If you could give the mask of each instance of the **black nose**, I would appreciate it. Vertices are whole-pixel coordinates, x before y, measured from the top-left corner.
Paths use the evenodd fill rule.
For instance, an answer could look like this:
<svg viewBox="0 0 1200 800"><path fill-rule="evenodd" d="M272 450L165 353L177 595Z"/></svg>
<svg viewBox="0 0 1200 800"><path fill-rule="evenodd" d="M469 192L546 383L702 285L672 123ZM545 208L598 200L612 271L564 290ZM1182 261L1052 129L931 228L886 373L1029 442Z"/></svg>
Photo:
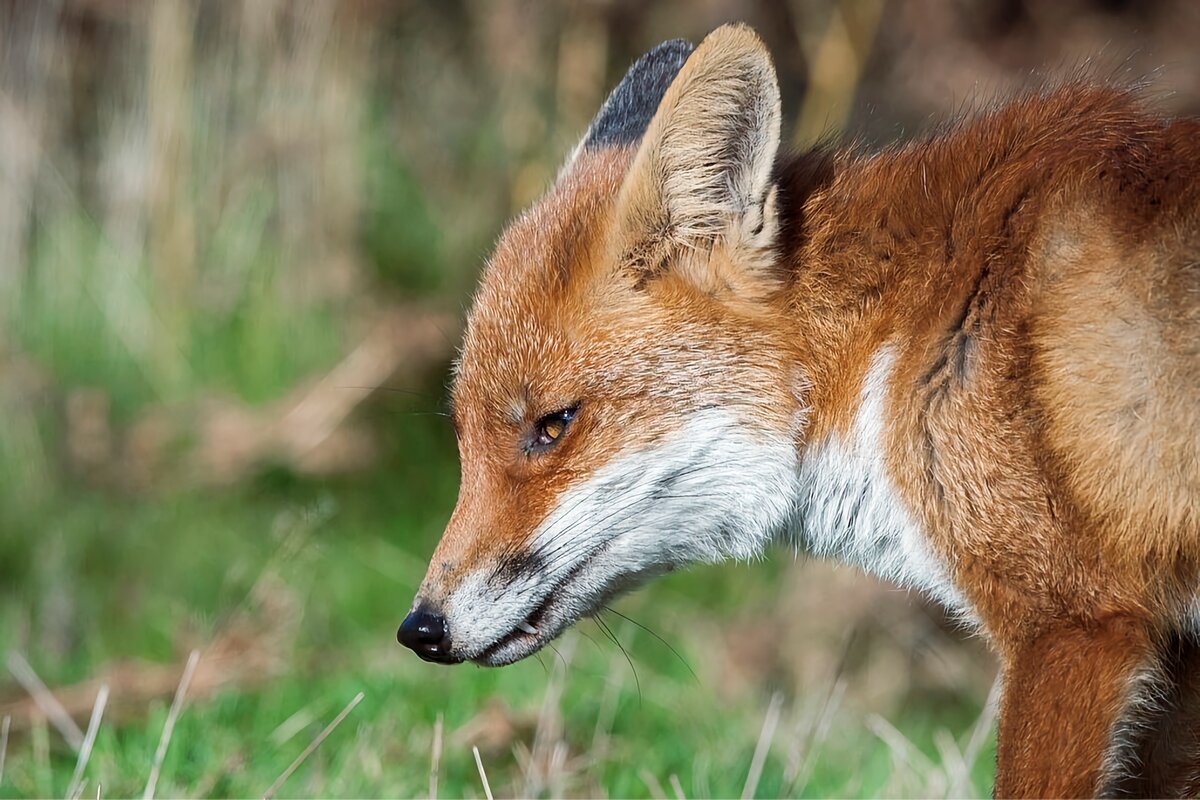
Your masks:
<svg viewBox="0 0 1200 800"><path fill-rule="evenodd" d="M451 642L443 616L423 604L409 613L398 629L397 638L400 643L411 649L424 660L441 663L456 663L461 660L450 655Z"/></svg>

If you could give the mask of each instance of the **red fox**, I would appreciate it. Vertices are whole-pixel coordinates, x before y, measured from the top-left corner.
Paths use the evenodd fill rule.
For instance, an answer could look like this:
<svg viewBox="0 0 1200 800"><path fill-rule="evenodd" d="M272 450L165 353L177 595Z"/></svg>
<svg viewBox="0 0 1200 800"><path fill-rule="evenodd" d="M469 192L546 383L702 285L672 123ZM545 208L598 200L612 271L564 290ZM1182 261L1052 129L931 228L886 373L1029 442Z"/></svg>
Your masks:
<svg viewBox="0 0 1200 800"><path fill-rule="evenodd" d="M528 656L616 595L687 563L756 557L772 543L851 563L939 600L983 630L1002 662L996 789L998 796L1200 793L1200 120L1156 116L1127 88L1075 83L1042 91L877 154L828 147L795 154L780 151L780 94L771 57L751 29L733 24L715 30L696 48L681 40L665 42L638 60L605 103L545 196L510 225L485 268L455 370L452 403L462 467L459 500L398 638L426 661L504 665Z"/></svg>

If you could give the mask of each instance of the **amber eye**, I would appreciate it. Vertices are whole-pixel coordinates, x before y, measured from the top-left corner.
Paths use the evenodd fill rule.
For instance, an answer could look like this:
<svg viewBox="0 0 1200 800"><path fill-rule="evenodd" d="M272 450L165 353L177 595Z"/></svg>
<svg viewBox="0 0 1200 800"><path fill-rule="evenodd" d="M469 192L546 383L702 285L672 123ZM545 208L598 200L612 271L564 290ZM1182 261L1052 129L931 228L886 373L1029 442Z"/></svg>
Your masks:
<svg viewBox="0 0 1200 800"><path fill-rule="evenodd" d="M576 407L570 407L543 416L534 425L528 448L530 452L539 452L547 450L558 442L565 433L576 412Z"/></svg>

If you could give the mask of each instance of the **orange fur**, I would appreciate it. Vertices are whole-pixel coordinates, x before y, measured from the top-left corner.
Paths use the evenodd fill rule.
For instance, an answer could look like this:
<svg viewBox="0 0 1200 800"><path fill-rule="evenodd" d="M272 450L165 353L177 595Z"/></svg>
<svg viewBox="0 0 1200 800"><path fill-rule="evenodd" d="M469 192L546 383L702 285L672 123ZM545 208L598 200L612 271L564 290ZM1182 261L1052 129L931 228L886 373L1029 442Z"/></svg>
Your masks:
<svg viewBox="0 0 1200 800"><path fill-rule="evenodd" d="M579 152L557 187L508 229L489 265L469 321L453 397L464 467L460 500L421 591L422 602L443 603L467 574L520 557L564 492L622 454L647 451L704 408L733 408L754 430L792 436L797 448L850 438L873 357L887 346L895 354L886 389L885 467L903 503L1001 657L1007 686L999 732L998 795L1091 795L1109 788L1195 786L1195 777L1168 776L1181 757L1155 737L1190 726L1187 716L1155 709L1147 687L1170 682L1176 695L1194 697L1195 675L1165 644L1191 634L1200 567L1200 121L1162 119L1127 89L1075 84L1029 96L915 142L872 155L849 149L780 156L768 180L755 153L778 140L777 94L768 56L748 29L727 26L708 37L675 78L641 144ZM540 416L577 403L580 411L561 444L532 456L520 445ZM739 152L748 164L714 176L704 168ZM761 92L745 121L736 119L738 92ZM727 102L729 114L691 127L686 123ZM1128 773L1138 752L1149 762L1144 783ZM744 138L715 151L704 149L721 136ZM1165 720L1140 726L1136 715Z"/></svg>

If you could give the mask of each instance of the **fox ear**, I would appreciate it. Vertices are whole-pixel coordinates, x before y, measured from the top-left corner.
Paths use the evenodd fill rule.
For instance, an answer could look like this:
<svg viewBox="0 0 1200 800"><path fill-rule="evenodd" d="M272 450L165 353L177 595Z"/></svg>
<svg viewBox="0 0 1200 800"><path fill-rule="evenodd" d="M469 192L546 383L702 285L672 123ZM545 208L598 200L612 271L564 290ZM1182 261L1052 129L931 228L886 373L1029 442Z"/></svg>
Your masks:
<svg viewBox="0 0 1200 800"><path fill-rule="evenodd" d="M643 136L665 93L694 49L694 45L683 39L675 39L661 43L637 59L607 98L578 145L567 160L562 173L568 172L581 153L600 148L633 144Z"/></svg>
<svg viewBox="0 0 1200 800"><path fill-rule="evenodd" d="M707 36L680 70L663 97L638 149L619 196L618 213L626 247L643 254L634 260L644 261L671 244L697 245L721 241L732 248L752 247L764 252L773 246L776 231L772 174L780 136L780 95L774 67L764 44L750 28L742 25L725 25Z"/></svg>

